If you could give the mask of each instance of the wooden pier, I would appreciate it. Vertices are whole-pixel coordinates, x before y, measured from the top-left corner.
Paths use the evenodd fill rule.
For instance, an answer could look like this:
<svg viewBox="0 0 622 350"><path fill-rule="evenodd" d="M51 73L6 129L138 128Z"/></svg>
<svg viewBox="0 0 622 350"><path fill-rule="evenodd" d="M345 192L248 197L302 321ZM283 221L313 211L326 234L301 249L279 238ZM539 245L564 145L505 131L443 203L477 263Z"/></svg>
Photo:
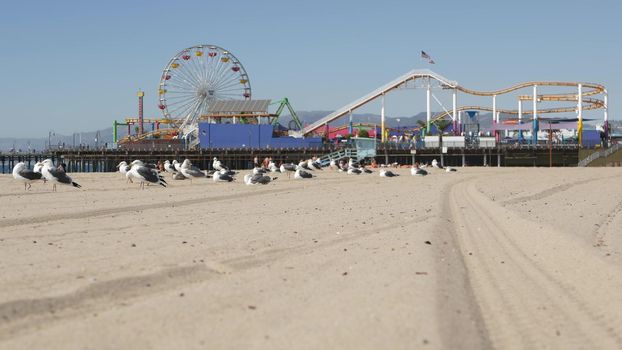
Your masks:
<svg viewBox="0 0 622 350"><path fill-rule="evenodd" d="M254 157L258 157L260 162L266 157L271 157L276 162L297 162L301 160L330 153L338 149L333 144L322 148L308 149L209 149L192 151L170 150L63 150L44 153L28 154L0 154L0 173L9 173L17 162L25 162L30 169L38 161L49 158L56 164L66 163L68 172L113 172L121 161L131 162L136 159L151 163L176 159L180 161L187 158L200 168L210 170L213 157L217 157L231 168L240 169L247 169L252 167ZM448 148L446 153L442 153L440 148L413 149L409 147L392 144L378 144L376 162L380 164L411 164L415 161L422 163L430 163L432 159L443 160L443 164L453 166L537 166L541 167L556 166L577 166L579 158L579 149L575 146L565 146L550 148L544 145L536 147L526 146L516 147L512 146L492 148Z"/></svg>

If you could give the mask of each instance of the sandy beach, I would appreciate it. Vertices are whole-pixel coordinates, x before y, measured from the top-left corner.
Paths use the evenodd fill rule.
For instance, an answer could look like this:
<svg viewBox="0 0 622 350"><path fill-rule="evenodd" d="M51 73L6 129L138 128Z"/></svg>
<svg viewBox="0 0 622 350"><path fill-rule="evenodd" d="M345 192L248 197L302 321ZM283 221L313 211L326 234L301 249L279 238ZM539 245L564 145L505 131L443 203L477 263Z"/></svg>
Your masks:
<svg viewBox="0 0 622 350"><path fill-rule="evenodd" d="M622 225L622 168L461 168L454 174L435 169L426 177L411 177L407 169L399 169L400 178L380 178L378 174L354 176L323 170L313 180L291 180L284 174L267 186L245 186L240 177L236 183L215 183L210 180L174 181L167 175L168 189L151 186L142 191L118 174L70 174L83 188L61 187L53 194L50 184L36 183L29 192L9 175L0 175L0 349L356 349L514 349L617 349L622 348Z"/></svg>

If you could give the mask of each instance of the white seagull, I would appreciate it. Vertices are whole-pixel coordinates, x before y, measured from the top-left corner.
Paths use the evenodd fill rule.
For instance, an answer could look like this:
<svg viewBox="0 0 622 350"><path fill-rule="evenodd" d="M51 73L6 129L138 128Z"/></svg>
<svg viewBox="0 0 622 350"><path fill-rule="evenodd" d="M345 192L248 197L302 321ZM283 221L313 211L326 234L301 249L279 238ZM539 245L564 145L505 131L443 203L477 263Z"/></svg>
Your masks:
<svg viewBox="0 0 622 350"><path fill-rule="evenodd" d="M130 176L129 178L127 174L131 167L124 160L117 165L117 167L119 170L119 172L127 178L127 182L133 182Z"/></svg>
<svg viewBox="0 0 622 350"><path fill-rule="evenodd" d="M395 177L400 175L392 172L389 170L382 169L381 171L380 169L380 177Z"/></svg>
<svg viewBox="0 0 622 350"><path fill-rule="evenodd" d="M128 178L132 177L140 180L140 188L144 190L144 183L147 182L161 185L166 188L167 184L163 177L159 174L157 170L148 167L144 165L142 161L136 160L132 162L130 171L128 171L126 175Z"/></svg>
<svg viewBox="0 0 622 350"><path fill-rule="evenodd" d="M31 187L32 182L38 181L43 179L43 175L39 172L35 172L26 168L25 162L18 162L14 167L12 173L14 179L24 182L24 189L28 191Z"/></svg>
<svg viewBox="0 0 622 350"><path fill-rule="evenodd" d="M274 173L275 172L279 171L279 170L278 166L277 168L274 162L272 161L270 161L268 167L269 171Z"/></svg>
<svg viewBox="0 0 622 350"><path fill-rule="evenodd" d="M320 165L319 163L315 162L311 159L308 159L307 161L307 165L309 169L314 170L323 170Z"/></svg>
<svg viewBox="0 0 622 350"><path fill-rule="evenodd" d="M225 172L227 171L223 169L223 170L215 172L212 176L214 182L230 182L234 181L234 180L233 176Z"/></svg>
<svg viewBox="0 0 622 350"><path fill-rule="evenodd" d="M180 168L181 172L185 177L190 179L191 180L196 177L206 177L206 174L198 168L193 166L192 165L191 161L189 159L185 159L182 164Z"/></svg>
<svg viewBox="0 0 622 350"><path fill-rule="evenodd" d="M314 177L314 175L303 170L302 167L298 167L295 172L294 177L296 179L306 179Z"/></svg>
<svg viewBox="0 0 622 350"><path fill-rule="evenodd" d="M215 158L214 156L212 165L213 169L220 171L221 170L230 170L220 162L216 156Z"/></svg>
<svg viewBox="0 0 622 350"><path fill-rule="evenodd" d="M258 175L246 174L244 177L244 181L246 185L251 185L260 184L265 185L271 182L272 181L277 179L277 177L271 177L266 175L256 174Z"/></svg>
<svg viewBox="0 0 622 350"><path fill-rule="evenodd" d="M259 174L263 175L268 172L268 170L262 167L254 167L252 171L254 176L255 175Z"/></svg>
<svg viewBox="0 0 622 350"><path fill-rule="evenodd" d="M349 167L347 170L347 174L350 175L359 175L363 172L359 169L354 167Z"/></svg>
<svg viewBox="0 0 622 350"><path fill-rule="evenodd" d="M178 172L175 168L175 167L169 160L165 160L164 164L164 168L166 172L173 174L177 173Z"/></svg>
<svg viewBox="0 0 622 350"><path fill-rule="evenodd" d="M173 160L172 165L176 172L180 173L181 171L181 165L177 160Z"/></svg>
<svg viewBox="0 0 622 350"><path fill-rule="evenodd" d="M424 176L428 174L429 173L425 170L420 168L415 165L413 165L410 170L412 176Z"/></svg>
<svg viewBox="0 0 622 350"><path fill-rule="evenodd" d="M295 172L297 168L297 166L291 163L282 163L280 167L280 172L283 173L287 173L288 177L289 178L290 178L290 174L291 172Z"/></svg>
<svg viewBox="0 0 622 350"><path fill-rule="evenodd" d="M44 178L48 181L53 182L53 191L56 192L56 184L58 183L68 185L75 187L80 188L81 186L75 182L67 175L62 167L54 168L51 159L47 159L43 161L43 167L41 168L41 172Z"/></svg>

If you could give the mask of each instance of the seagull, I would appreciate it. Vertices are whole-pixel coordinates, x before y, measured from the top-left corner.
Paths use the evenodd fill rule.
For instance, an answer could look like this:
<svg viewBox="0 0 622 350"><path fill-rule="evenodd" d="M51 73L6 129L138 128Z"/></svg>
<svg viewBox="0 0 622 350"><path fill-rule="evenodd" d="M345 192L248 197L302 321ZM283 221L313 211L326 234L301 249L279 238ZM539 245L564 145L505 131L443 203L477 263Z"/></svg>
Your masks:
<svg viewBox="0 0 622 350"><path fill-rule="evenodd" d="M40 161L38 162L36 162L33 167L33 172L37 173L42 174L43 163ZM42 176L42 179L45 184L47 181L47 179L44 179L46 178Z"/></svg>
<svg viewBox="0 0 622 350"><path fill-rule="evenodd" d="M302 167L298 167L295 172L294 177L296 179L305 179L314 177L314 175L303 170Z"/></svg>
<svg viewBox="0 0 622 350"><path fill-rule="evenodd" d="M132 168L126 163L128 162L122 161L117 165L117 167L119 170L119 172L127 178L127 182L133 182L131 178L127 176L128 171Z"/></svg>
<svg viewBox="0 0 622 350"><path fill-rule="evenodd" d="M363 172L367 174L369 174L373 173L373 171L369 169L364 166L363 165L362 170Z"/></svg>
<svg viewBox="0 0 622 350"><path fill-rule="evenodd" d="M283 163L282 165L281 163L280 169L281 173L286 173L284 172L292 171L290 172L296 171L296 165L295 165L291 163Z"/></svg>
<svg viewBox="0 0 622 350"><path fill-rule="evenodd" d="M425 170L420 168L416 165L413 165L410 171L412 176L424 176L428 174L429 173Z"/></svg>
<svg viewBox="0 0 622 350"><path fill-rule="evenodd" d="M234 181L234 180L233 176L226 173L224 175L222 172L223 170L214 173L212 177L214 182L230 182Z"/></svg>
<svg viewBox="0 0 622 350"><path fill-rule="evenodd" d="M299 162L298 167L308 170L314 170L310 168L309 167L308 162L306 162L303 160Z"/></svg>
<svg viewBox="0 0 622 350"><path fill-rule="evenodd" d="M33 167L33 172L37 173L41 173L43 167L43 163L41 162L36 162L34 166Z"/></svg>
<svg viewBox="0 0 622 350"><path fill-rule="evenodd" d="M56 183L62 183L60 184L70 185L74 187L80 188L81 186L72 180L65 172L62 166L58 168L54 168L50 159L43 160L43 166L41 169L42 176L49 181L53 182L53 191L56 192Z"/></svg>
<svg viewBox="0 0 622 350"><path fill-rule="evenodd" d="M181 165L180 170L181 174L182 174L187 178L191 179L197 177L206 177L206 174L198 168L193 166L189 159L185 159Z"/></svg>
<svg viewBox="0 0 622 350"><path fill-rule="evenodd" d="M212 163L213 169L217 170L221 170L225 169L226 170L230 170L220 162L217 157L214 157L213 160L213 165Z"/></svg>
<svg viewBox="0 0 622 350"><path fill-rule="evenodd" d="M432 166L436 168L443 169L443 166L442 165L438 163L436 159L433 159L432 162Z"/></svg>
<svg viewBox="0 0 622 350"><path fill-rule="evenodd" d="M181 171L181 165L177 160L173 160L172 165L176 172L180 173Z"/></svg>
<svg viewBox="0 0 622 350"><path fill-rule="evenodd" d="M136 160L131 163L131 170L125 175L129 178L132 177L140 180L140 188L144 190L144 183L147 182L161 185L166 188L167 184L163 177L160 175L156 169L153 169L146 166L140 160Z"/></svg>
<svg viewBox="0 0 622 350"><path fill-rule="evenodd" d="M282 163L280 167L280 172L282 173L286 173L288 174L288 178L290 178L291 175L290 174L291 172L295 172L297 167L294 164L290 163Z"/></svg>
<svg viewBox="0 0 622 350"><path fill-rule="evenodd" d="M125 175L131 168L127 163L126 161L121 161L117 166L117 167L122 175Z"/></svg>
<svg viewBox="0 0 622 350"><path fill-rule="evenodd" d="M392 172L389 170L382 169L381 171L380 169L380 177L395 177L400 175Z"/></svg>
<svg viewBox="0 0 622 350"><path fill-rule="evenodd" d="M234 171L226 169L221 169L223 170L217 171L216 172L221 174L219 175L228 175L234 177L237 173ZM210 174L213 175L213 174L214 173Z"/></svg>
<svg viewBox="0 0 622 350"><path fill-rule="evenodd" d="M444 169L446 169L446 172L455 172L458 170L456 169L448 166Z"/></svg>
<svg viewBox="0 0 622 350"><path fill-rule="evenodd" d="M359 175L363 172L359 169L354 167L349 167L347 170L347 174L350 175Z"/></svg>
<svg viewBox="0 0 622 350"><path fill-rule="evenodd" d="M175 164L170 163L169 159L164 162L164 168L166 172L173 174L178 172L174 165ZM176 162L175 159L174 162Z"/></svg>
<svg viewBox="0 0 622 350"><path fill-rule="evenodd" d="M261 174L254 175L248 174L244 176L244 181L247 185L251 185L260 184L265 185L271 182L272 181L277 179L277 177L272 177L265 175L259 175Z"/></svg>
<svg viewBox="0 0 622 350"><path fill-rule="evenodd" d="M18 162L14 167L12 173L14 179L24 182L24 189L28 191L31 187L31 183L35 181L42 180L42 174L39 172L35 172L26 168L25 162Z"/></svg>
<svg viewBox="0 0 622 350"><path fill-rule="evenodd" d="M336 160L332 159L334 160L330 160L329 168L333 170L338 169L337 165Z"/></svg>
<svg viewBox="0 0 622 350"><path fill-rule="evenodd" d="M270 171L271 172L275 172L279 171L279 170L278 166L277 168L274 162L272 161L270 161L268 167L268 168Z"/></svg>
<svg viewBox="0 0 622 350"><path fill-rule="evenodd" d="M311 159L310 159L308 160L307 161L307 165L309 169L314 170L324 170L321 167L321 165L319 163L315 162Z"/></svg>

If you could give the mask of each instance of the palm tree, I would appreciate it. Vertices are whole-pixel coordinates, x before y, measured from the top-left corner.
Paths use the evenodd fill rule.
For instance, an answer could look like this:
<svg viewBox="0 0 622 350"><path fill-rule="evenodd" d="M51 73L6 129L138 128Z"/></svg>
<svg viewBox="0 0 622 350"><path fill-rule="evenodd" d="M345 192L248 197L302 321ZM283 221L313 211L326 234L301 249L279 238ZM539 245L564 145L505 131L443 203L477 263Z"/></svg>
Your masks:
<svg viewBox="0 0 622 350"><path fill-rule="evenodd" d="M448 126L452 124L452 121L445 119L440 119L433 122L437 127L439 131L439 134L442 134Z"/></svg>

